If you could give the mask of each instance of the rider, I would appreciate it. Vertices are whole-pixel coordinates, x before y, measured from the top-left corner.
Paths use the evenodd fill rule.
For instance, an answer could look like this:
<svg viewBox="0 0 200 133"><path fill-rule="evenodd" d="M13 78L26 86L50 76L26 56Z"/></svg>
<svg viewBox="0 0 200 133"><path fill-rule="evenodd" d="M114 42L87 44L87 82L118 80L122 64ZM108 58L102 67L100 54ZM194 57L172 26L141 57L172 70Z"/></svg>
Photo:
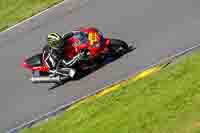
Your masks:
<svg viewBox="0 0 200 133"><path fill-rule="evenodd" d="M49 68L49 72L50 72L53 74L49 76L55 76L56 72L60 71L56 69L57 67L58 62L60 62L61 61L64 66L68 68L69 68L69 74L71 71L71 78L73 78L76 72L76 70L72 68L72 67L80 61L83 60L89 60L89 52L86 47L83 51L79 52L77 52L75 56L71 59L70 60L65 58L64 57L64 49L65 45L67 45L69 39L74 37L74 38L78 39L78 41L80 44L88 42L88 34L84 32L78 31L72 31L72 32L65 34L63 37L57 33L49 33L47 37L48 44L49 50L49 55L45 60L46 63ZM100 35L101 37L103 36L101 35ZM78 42L73 42L76 43Z"/></svg>

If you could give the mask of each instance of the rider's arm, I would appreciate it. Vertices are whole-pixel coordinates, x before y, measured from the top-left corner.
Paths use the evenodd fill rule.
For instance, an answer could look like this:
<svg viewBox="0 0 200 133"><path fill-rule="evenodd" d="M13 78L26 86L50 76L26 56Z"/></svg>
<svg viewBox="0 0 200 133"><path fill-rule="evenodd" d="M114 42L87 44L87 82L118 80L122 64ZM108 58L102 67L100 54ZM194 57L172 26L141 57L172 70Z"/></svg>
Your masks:
<svg viewBox="0 0 200 133"><path fill-rule="evenodd" d="M87 55L87 52L89 51L85 50L83 51L75 56L75 57L72 58L74 59L68 60L64 59L63 62L66 66L70 67L74 65L82 60L86 60L85 59Z"/></svg>
<svg viewBox="0 0 200 133"><path fill-rule="evenodd" d="M67 40L75 35L73 34L75 33L71 32L69 33L65 34L64 33L63 38L65 40Z"/></svg>
<svg viewBox="0 0 200 133"><path fill-rule="evenodd" d="M80 32L81 31L72 31L68 33L63 35L63 39L66 40L67 40L72 37L76 34Z"/></svg>

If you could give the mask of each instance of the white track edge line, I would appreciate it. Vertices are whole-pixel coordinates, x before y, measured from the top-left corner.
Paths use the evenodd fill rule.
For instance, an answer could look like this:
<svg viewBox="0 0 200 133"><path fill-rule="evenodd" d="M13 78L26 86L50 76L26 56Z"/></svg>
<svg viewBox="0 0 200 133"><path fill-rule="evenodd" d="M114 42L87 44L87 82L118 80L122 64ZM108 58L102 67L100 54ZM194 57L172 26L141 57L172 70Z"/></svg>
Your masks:
<svg viewBox="0 0 200 133"><path fill-rule="evenodd" d="M52 10L57 7L67 2L73 1L71 0L65 0L61 1L62 2L55 4L57 5L53 5L53 6L46 9L28 18L10 27L0 32L0 34L3 33L7 32L22 24L23 24L28 21L42 14L47 12L48 11Z"/></svg>

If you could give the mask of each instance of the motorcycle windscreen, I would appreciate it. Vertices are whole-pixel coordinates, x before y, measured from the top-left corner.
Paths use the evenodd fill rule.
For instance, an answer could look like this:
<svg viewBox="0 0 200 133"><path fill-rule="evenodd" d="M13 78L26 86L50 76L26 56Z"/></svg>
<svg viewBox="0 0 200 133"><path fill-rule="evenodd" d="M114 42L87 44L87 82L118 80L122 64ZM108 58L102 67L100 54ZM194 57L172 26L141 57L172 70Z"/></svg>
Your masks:
<svg viewBox="0 0 200 133"><path fill-rule="evenodd" d="M33 67L37 66L41 66L42 62L41 64L41 60L42 54L38 54L36 55L35 55L25 60L27 61L25 61L29 66Z"/></svg>

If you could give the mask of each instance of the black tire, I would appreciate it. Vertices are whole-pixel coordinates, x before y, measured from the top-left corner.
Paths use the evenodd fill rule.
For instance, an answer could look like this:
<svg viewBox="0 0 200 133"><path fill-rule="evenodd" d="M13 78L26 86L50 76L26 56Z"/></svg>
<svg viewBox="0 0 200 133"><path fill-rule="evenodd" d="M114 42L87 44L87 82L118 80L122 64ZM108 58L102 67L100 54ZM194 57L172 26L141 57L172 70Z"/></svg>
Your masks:
<svg viewBox="0 0 200 133"><path fill-rule="evenodd" d="M114 54L114 55L118 54L122 54L122 51L125 52L129 50L129 46L128 45L125 41L117 39L110 39L110 44L108 48L109 48L112 55Z"/></svg>

